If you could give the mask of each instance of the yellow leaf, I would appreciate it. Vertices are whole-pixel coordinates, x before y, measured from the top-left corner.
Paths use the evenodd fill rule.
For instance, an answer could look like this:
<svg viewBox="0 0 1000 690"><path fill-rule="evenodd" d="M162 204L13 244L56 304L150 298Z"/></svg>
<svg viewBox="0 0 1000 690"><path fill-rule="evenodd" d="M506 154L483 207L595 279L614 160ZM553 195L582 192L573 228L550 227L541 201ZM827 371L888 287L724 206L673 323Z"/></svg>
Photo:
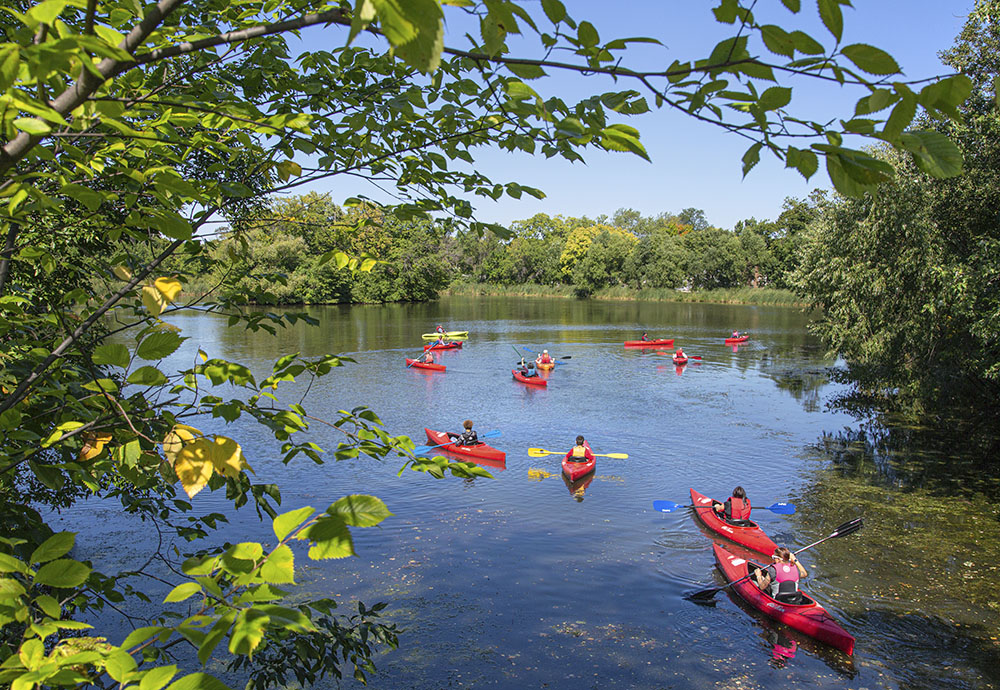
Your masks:
<svg viewBox="0 0 1000 690"><path fill-rule="evenodd" d="M191 499L206 486L213 472L213 463L211 459L213 440L203 437L184 444L180 451L175 454L174 469L186 493Z"/></svg>
<svg viewBox="0 0 1000 690"><path fill-rule="evenodd" d="M125 280L126 281L131 279L132 275L131 271L127 267L119 265L113 268L113 272L115 276L121 280Z"/></svg>
<svg viewBox="0 0 1000 690"><path fill-rule="evenodd" d="M160 277L154 281L154 286L168 302L173 302L180 292L182 287L180 282L177 279Z"/></svg>
<svg viewBox="0 0 1000 690"><path fill-rule="evenodd" d="M111 434L98 432L96 433L88 433L84 434L84 444L80 451L79 460L81 462L90 460L100 455L104 448L105 444L111 440Z"/></svg>
<svg viewBox="0 0 1000 690"><path fill-rule="evenodd" d="M142 289L142 303L153 316L159 316L162 312L167 303L160 291L150 286L144 286Z"/></svg>
<svg viewBox="0 0 1000 690"><path fill-rule="evenodd" d="M166 435L163 442L163 450L165 455L169 461L173 462L178 452L182 449L185 444L189 443L195 439L203 436L201 431L193 427L181 424L176 424Z"/></svg>
<svg viewBox="0 0 1000 690"><path fill-rule="evenodd" d="M207 362L207 355L203 350L199 349L198 353L203 362Z"/></svg>
<svg viewBox="0 0 1000 690"><path fill-rule="evenodd" d="M227 477L238 477L245 464L240 446L235 440L220 436L216 436L210 450L210 458L215 470Z"/></svg>

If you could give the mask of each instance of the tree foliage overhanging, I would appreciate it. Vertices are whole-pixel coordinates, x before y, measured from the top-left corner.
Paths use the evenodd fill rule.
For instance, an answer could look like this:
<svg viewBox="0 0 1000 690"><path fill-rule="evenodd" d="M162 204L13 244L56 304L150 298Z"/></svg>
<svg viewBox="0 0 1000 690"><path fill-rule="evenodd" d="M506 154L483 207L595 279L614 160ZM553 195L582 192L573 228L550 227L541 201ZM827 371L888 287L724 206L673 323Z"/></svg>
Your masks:
<svg viewBox="0 0 1000 690"><path fill-rule="evenodd" d="M378 605L339 617L328 600L282 604L296 573L294 543L307 542L309 559L351 556L351 529L376 525L390 514L375 496L341 496L321 512L302 506L279 514L280 488L255 482L239 441L197 427L253 417L282 443L283 461L323 460L322 450L302 437L311 424L328 423L344 434L331 458L401 455L405 466L437 476L483 474L468 464L409 457L412 441L386 433L374 411L361 408L319 421L299 402L282 402L280 391L296 379L324 376L350 360L330 355L310 360L289 352L260 380L245 366L199 351L196 363L173 375L159 364L186 340L169 322L192 278L218 277L198 306L229 315L231 325L272 331L301 317L244 310L243 305L273 296L270 277L254 273L255 218L276 208L267 198L325 180L362 178L394 195L399 203L373 212L360 198L341 201L351 226L333 239L290 233L272 250L276 261L309 240L325 251L310 268L332 284L343 278L325 266L363 273L376 265L374 257L351 253L355 235L378 245L380 229L442 213L466 232L491 230L474 219L472 199L542 194L515 181L494 182L475 167L475 150L487 146L576 160L590 147L646 156L637 130L623 121L654 108L674 108L748 140L745 173L767 152L808 178L823 164L835 187L850 196L870 191L893 175L890 163L843 143L850 133L887 143L916 168L939 178L961 171L959 150L936 127L908 128L918 110L936 118L954 118L973 85L961 74L915 86L902 79L896 60L876 47L844 42L844 0L816 0L826 33L817 37L795 27L801 0L783 0L788 26L759 24L748 1L721 0L712 12L731 36L695 58L679 57L650 72L627 68L629 44L646 38L606 39L592 22L573 20L559 0L543 0L541 7L502 0L241 2L45 0L9 3L0 19L0 127L0 222L4 234L0 260L0 512L0 681L15 688L136 685L148 690L224 687L199 667L217 658L261 687L346 673L363 679L376 645L395 645L396 629L380 621ZM40 514L90 494L119 502L128 513L192 543L190 557L174 565L167 600L155 607L144 590L148 572L101 573L71 555L75 535L49 530ZM199 512L197 494L206 489L224 493L233 506L251 505L273 521L276 547L250 542L218 547L210 537L220 517ZM796 118L789 78L802 76L855 87L862 93L854 112L828 125ZM554 71L616 77L616 90L571 103L539 93L529 82ZM106 640L82 622L132 610L138 601L154 609L125 640ZM601 229L586 236L611 261L627 261L623 237ZM294 55L293 36L322 25L332 48ZM476 28L460 47L445 43L445 11ZM516 33L532 38L536 54L511 55L506 40ZM220 217L230 226L225 249L211 238ZM600 273L584 259L571 268L599 281ZM412 256L379 255L389 268Z"/></svg>

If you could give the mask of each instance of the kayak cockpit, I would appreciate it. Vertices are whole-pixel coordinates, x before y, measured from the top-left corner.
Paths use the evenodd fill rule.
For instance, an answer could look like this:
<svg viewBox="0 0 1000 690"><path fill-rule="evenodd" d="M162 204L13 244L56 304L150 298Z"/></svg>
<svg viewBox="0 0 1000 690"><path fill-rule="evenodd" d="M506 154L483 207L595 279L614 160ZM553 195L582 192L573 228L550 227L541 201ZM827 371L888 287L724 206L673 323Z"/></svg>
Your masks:
<svg viewBox="0 0 1000 690"><path fill-rule="evenodd" d="M817 603L801 591L785 593L781 593L773 597L766 591L760 589L760 593L766 598L786 606L801 606L808 607L815 606ZM755 573L764 567L751 561L747 561L748 573L752 574L749 582L756 588L757 584Z"/></svg>

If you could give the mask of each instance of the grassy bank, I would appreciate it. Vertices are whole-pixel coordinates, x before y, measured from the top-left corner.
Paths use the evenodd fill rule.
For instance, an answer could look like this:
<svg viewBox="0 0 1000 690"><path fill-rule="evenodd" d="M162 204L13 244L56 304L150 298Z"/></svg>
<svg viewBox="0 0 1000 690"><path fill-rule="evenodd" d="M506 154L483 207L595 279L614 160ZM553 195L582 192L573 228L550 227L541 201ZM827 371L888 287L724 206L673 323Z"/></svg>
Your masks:
<svg viewBox="0 0 1000 690"><path fill-rule="evenodd" d="M684 292L668 288L634 289L622 287L602 289L594 294L592 299L629 301L636 300L782 306L807 306L800 297L787 290L767 288L739 288L704 290ZM507 286L457 281L441 294L460 296L501 296L575 298L574 288L568 285L548 286L529 284Z"/></svg>

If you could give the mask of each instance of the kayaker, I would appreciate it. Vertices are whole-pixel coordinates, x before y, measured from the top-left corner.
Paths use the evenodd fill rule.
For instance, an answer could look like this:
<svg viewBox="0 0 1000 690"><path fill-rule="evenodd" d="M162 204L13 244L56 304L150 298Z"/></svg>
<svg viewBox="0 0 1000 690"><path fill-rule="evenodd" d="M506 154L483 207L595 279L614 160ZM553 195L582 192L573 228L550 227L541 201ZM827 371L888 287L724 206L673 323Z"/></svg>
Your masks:
<svg viewBox="0 0 1000 690"><path fill-rule="evenodd" d="M517 369L522 376L527 377L534 377L538 376L537 372L533 370L534 362L526 363L526 362L523 356L517 366Z"/></svg>
<svg viewBox="0 0 1000 690"><path fill-rule="evenodd" d="M424 363L431 364L434 362L433 351L431 350L426 350L423 355L419 360Z"/></svg>
<svg viewBox="0 0 1000 690"><path fill-rule="evenodd" d="M552 363L552 359L549 355L547 350L543 350L543 352L538 359L539 363L546 364Z"/></svg>
<svg viewBox="0 0 1000 690"><path fill-rule="evenodd" d="M464 420L463 425L464 431L460 434L456 434L451 432L447 432L449 437L455 442L455 445L464 446L480 445L477 434L473 429L473 420Z"/></svg>
<svg viewBox="0 0 1000 690"><path fill-rule="evenodd" d="M775 599L787 603L793 603L799 599L798 584L801 578L807 577L808 573L793 553L785 547L779 546L775 550L772 556L772 565L757 570L754 577L759 588Z"/></svg>
<svg viewBox="0 0 1000 690"><path fill-rule="evenodd" d="M752 508L750 500L747 498L746 493L742 486L737 486L733 491L731 496L724 504L716 502L713 504L713 508L717 514L728 522L737 523L749 521Z"/></svg>
<svg viewBox="0 0 1000 690"><path fill-rule="evenodd" d="M439 325L436 326L435 332L441 334L445 333L443 326L439 324Z"/></svg>
<svg viewBox="0 0 1000 690"><path fill-rule="evenodd" d="M640 339L642 341L649 341L648 333L644 331Z"/></svg>
<svg viewBox="0 0 1000 690"><path fill-rule="evenodd" d="M447 343L443 337L444 336L439 335L438 338L433 345L433 347L436 347L443 346Z"/></svg>
<svg viewBox="0 0 1000 690"><path fill-rule="evenodd" d="M595 460L594 456L588 447L584 445L585 439L583 435L578 435L576 439L576 445L566 454L565 458L570 462L578 462L580 463Z"/></svg>
<svg viewBox="0 0 1000 690"><path fill-rule="evenodd" d="M687 357L683 351L681 347L678 347L674 355L674 358L681 359L683 359Z"/></svg>
<svg viewBox="0 0 1000 690"><path fill-rule="evenodd" d="M739 332L738 330L734 330L732 334L731 338L738 338L740 337Z"/></svg>

